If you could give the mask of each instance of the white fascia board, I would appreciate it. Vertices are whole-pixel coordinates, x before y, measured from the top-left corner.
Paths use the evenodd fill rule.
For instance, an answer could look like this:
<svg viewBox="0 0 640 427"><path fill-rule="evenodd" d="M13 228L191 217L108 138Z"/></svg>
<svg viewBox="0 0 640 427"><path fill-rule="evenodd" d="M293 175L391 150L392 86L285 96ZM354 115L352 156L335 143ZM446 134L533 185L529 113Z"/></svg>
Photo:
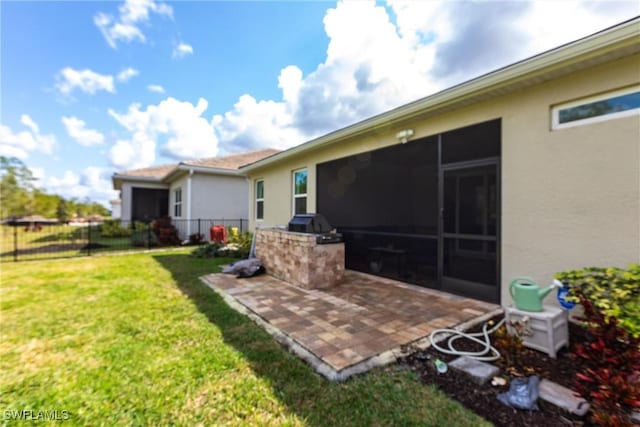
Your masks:
<svg viewBox="0 0 640 427"><path fill-rule="evenodd" d="M239 172L247 174L256 169L270 165L302 153L335 143L343 139L367 133L382 125L387 127L391 124L460 104L467 100L481 96L490 97L492 92L499 91L503 94L513 88L536 84L541 77L562 68L583 63L585 67L590 65L588 60L609 50L628 48L636 51L640 50L640 18L636 18L617 26L542 53L452 87L352 125L335 131L264 159L241 167Z"/></svg>
<svg viewBox="0 0 640 427"><path fill-rule="evenodd" d="M134 176L119 174L115 173L112 177L112 182L115 190L120 190L123 182L134 182L151 183L155 183L162 184L162 179L154 177Z"/></svg>
<svg viewBox="0 0 640 427"><path fill-rule="evenodd" d="M214 175L237 176L244 176L236 170L219 168L208 167L204 166L193 166L186 164L181 163L174 169L162 178L162 182L168 183L174 180L178 177L190 173L191 170L195 173L200 173Z"/></svg>

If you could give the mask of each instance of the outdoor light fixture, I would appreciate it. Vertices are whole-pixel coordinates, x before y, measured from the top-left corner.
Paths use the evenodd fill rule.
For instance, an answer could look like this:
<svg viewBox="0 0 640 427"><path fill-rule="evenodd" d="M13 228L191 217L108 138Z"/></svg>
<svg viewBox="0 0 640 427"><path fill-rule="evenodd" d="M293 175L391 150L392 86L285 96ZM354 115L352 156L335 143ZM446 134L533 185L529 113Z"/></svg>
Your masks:
<svg viewBox="0 0 640 427"><path fill-rule="evenodd" d="M406 129L397 133L396 136L400 143L404 144L404 143L408 142L409 138L413 136L414 134L414 130L412 129Z"/></svg>

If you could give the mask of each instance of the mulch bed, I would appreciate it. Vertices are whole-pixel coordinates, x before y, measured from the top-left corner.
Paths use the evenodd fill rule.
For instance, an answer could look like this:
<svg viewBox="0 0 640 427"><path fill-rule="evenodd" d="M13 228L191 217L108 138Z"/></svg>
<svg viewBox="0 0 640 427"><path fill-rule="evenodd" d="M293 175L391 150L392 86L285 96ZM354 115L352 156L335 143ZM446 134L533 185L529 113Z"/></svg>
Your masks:
<svg viewBox="0 0 640 427"><path fill-rule="evenodd" d="M497 395L508 390L508 385L495 387L488 383L481 387L474 383L465 376L450 369L444 374L437 374L433 361L438 358L446 362L453 360L457 356L443 354L433 348L411 354L400 361L401 366L416 372L424 383L437 385L439 389L471 410L498 426L563 426L591 426L586 417L578 417L538 398L538 411L519 410L506 406L497 399ZM541 379L545 378L571 389L574 388L575 373L581 368L570 358L569 353L574 350L574 343L583 341L587 332L579 325L569 322L570 344L569 349L563 348L557 355L556 360L541 352L525 348L521 351L518 367L509 369L502 359L493 363L499 366L503 375L507 372L519 376L538 375ZM468 351L478 351L481 347L477 344L463 339L456 341L455 348ZM470 331L475 332L481 330L482 324ZM440 344L446 348L446 340ZM500 316L493 320L498 321Z"/></svg>

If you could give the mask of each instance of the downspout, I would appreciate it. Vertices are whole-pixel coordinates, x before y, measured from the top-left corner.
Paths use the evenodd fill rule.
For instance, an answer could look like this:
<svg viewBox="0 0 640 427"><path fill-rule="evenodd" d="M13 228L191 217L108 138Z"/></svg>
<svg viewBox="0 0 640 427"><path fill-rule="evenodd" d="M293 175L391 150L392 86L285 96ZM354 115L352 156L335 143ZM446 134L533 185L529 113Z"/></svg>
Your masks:
<svg viewBox="0 0 640 427"><path fill-rule="evenodd" d="M249 191L247 192L249 195L248 207L247 214L248 212L247 223L247 232L251 227L249 226L253 223L252 218L255 218L255 197L254 193L255 189L252 185L252 181L249 176L245 175L245 180L247 184ZM251 253L249 257L251 258ZM241 221L242 223L242 218Z"/></svg>
<svg viewBox="0 0 640 427"><path fill-rule="evenodd" d="M187 183L187 198L188 202L186 207L187 231L187 239L191 234L191 217L192 195L192 175L194 174L194 170L190 168Z"/></svg>

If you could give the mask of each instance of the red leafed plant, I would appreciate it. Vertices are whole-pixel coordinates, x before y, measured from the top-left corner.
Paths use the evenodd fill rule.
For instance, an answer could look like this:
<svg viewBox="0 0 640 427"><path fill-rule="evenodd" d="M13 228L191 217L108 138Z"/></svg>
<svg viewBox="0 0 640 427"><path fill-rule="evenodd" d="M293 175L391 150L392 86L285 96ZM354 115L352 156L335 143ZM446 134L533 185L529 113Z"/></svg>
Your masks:
<svg viewBox="0 0 640 427"><path fill-rule="evenodd" d="M590 337L586 342L577 344L573 357L586 367L584 371L576 374L576 391L586 397L592 403L592 421L602 426L621 427L632 426L631 412L640 408L640 338L634 337L627 331L619 326L615 318L606 316L580 291L576 292L585 314L579 320L587 327Z"/></svg>
<svg viewBox="0 0 640 427"><path fill-rule="evenodd" d="M176 227L172 223L171 218L167 216L158 219L154 221L152 227L154 232L157 237L158 241L161 245L174 245L180 243Z"/></svg>

